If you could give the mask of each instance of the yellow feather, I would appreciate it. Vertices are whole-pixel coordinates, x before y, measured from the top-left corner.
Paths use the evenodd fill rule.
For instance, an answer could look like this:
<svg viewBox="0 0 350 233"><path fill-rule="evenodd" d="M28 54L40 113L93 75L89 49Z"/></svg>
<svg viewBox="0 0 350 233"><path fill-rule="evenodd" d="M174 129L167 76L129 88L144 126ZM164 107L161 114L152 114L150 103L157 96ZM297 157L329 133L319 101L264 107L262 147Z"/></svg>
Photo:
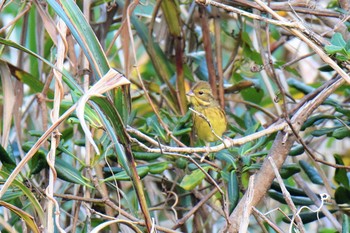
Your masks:
<svg viewBox="0 0 350 233"><path fill-rule="evenodd" d="M193 118L194 122L194 128L198 138L206 142L213 142L219 140L219 139L225 131L227 126L227 122L226 118L225 113L220 106L213 96L209 83L201 81L194 85L190 92L187 93L193 106L194 110L200 114L195 113ZM215 133L214 135L213 130Z"/></svg>

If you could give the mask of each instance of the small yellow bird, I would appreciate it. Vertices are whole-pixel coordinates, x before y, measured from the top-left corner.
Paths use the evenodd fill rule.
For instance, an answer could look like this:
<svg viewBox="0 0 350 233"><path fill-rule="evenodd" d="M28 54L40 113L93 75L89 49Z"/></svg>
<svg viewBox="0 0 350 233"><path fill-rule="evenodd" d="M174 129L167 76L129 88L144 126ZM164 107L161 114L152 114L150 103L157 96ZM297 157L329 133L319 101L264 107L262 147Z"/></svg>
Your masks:
<svg viewBox="0 0 350 233"><path fill-rule="evenodd" d="M212 90L208 82L202 81L198 81L187 94L188 95L195 111L193 119L194 123L194 128L198 138L206 142L213 142L219 140L226 129L227 123L225 112L221 108L219 104L212 94Z"/></svg>

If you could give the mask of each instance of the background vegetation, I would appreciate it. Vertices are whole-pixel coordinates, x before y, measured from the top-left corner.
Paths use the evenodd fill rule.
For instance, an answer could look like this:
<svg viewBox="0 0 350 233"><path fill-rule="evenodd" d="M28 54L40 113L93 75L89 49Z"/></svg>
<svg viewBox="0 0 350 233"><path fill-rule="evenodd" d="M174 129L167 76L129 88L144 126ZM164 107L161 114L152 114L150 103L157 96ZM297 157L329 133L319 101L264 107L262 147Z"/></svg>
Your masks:
<svg viewBox="0 0 350 233"><path fill-rule="evenodd" d="M270 2L238 0L232 1L176 1L169 0L127 1L23 1L0 1L0 74L1 78L0 171L0 232L283 232L349 232L349 206L350 202L349 157L350 116L348 74L350 51L348 24L350 6L347 1L286 1ZM214 143L208 149L193 136L191 114L185 94L196 80L207 80L227 114L229 125L223 141ZM205 154L209 154L204 161L199 160Z"/></svg>

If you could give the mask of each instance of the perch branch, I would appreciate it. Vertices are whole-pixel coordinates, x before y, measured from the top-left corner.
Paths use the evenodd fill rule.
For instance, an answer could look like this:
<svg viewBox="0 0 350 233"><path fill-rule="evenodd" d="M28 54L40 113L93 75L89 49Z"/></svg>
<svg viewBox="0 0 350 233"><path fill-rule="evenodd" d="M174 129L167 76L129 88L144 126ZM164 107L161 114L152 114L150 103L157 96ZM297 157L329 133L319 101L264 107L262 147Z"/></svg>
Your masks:
<svg viewBox="0 0 350 233"><path fill-rule="evenodd" d="M285 121L280 121L276 123L265 129L247 136L241 138L235 139L227 138L223 139L223 143L215 146L207 147L173 147L164 145L159 143L152 138L144 134L138 130L129 126L127 127L127 131L132 134L148 142L154 146L154 148L149 147L142 143L137 140L131 140L136 143L147 152L154 153L172 152L175 153L196 153L213 152L217 152L223 149L244 144L260 138L264 136L272 134L282 130L288 125Z"/></svg>
<svg viewBox="0 0 350 233"><path fill-rule="evenodd" d="M294 129L298 132L301 126L316 108L332 93L346 81L343 79L338 79L330 85L326 87L317 95L312 99L306 102L296 110L294 115L291 120ZM249 202L251 206L257 205L264 196L269 188L275 176L274 172L268 159L265 160L261 168L256 174L253 199ZM268 156L272 158L278 169L282 166L296 138L285 132L279 132L276 137ZM230 216L230 223L229 232L238 232L242 221L242 217L247 205L247 195L245 194ZM338 229L337 225L334 226Z"/></svg>

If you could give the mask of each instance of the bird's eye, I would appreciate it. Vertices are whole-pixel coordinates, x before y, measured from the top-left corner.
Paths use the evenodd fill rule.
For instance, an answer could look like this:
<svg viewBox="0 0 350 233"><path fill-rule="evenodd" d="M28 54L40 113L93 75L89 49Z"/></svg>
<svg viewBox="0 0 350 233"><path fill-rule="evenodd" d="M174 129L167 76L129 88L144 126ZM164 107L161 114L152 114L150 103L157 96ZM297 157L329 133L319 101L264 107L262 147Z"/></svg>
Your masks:
<svg viewBox="0 0 350 233"><path fill-rule="evenodd" d="M199 91L198 93L199 95L203 95L203 91Z"/></svg>

